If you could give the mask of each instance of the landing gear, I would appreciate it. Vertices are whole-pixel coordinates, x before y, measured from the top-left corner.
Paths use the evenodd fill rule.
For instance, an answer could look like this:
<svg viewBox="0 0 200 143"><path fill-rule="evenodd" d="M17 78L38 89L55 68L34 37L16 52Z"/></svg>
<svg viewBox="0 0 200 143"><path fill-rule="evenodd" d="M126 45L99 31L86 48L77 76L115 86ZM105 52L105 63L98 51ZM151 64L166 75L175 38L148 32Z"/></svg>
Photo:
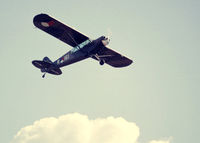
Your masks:
<svg viewBox="0 0 200 143"><path fill-rule="evenodd" d="M104 65L105 61L104 60L100 60L99 63L100 65Z"/></svg>
<svg viewBox="0 0 200 143"><path fill-rule="evenodd" d="M42 78L44 78L46 73L45 72L42 76Z"/></svg>

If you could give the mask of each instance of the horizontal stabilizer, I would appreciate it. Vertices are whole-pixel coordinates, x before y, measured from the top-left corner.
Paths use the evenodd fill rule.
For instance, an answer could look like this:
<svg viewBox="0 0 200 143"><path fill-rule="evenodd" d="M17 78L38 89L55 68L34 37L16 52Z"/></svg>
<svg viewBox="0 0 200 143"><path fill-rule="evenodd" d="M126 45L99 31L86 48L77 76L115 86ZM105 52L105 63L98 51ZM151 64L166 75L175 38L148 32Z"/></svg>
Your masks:
<svg viewBox="0 0 200 143"><path fill-rule="evenodd" d="M49 63L53 63L48 57L44 57L43 60L44 61Z"/></svg>
<svg viewBox="0 0 200 143"><path fill-rule="evenodd" d="M33 62L32 60L32 64L36 67L40 69L41 69L42 72L46 72L51 74L58 75L62 74L62 70L61 72L60 68L57 67L51 62L52 63L45 61L34 60Z"/></svg>

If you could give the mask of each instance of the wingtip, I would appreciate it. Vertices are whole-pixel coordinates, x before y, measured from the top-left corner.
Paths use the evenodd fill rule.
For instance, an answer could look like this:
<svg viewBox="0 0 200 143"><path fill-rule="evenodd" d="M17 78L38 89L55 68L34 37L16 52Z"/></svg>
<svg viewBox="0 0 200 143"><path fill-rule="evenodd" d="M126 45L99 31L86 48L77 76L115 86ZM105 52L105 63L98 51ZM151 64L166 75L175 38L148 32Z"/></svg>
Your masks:
<svg viewBox="0 0 200 143"><path fill-rule="evenodd" d="M36 27L37 22L41 22L41 20L44 22L49 21L50 18L49 15L42 13L40 14L39 14L35 16L34 15L33 22Z"/></svg>
<svg viewBox="0 0 200 143"><path fill-rule="evenodd" d="M128 64L127 62L127 65L123 66L125 67L130 66L133 62L133 61L129 59L130 60Z"/></svg>

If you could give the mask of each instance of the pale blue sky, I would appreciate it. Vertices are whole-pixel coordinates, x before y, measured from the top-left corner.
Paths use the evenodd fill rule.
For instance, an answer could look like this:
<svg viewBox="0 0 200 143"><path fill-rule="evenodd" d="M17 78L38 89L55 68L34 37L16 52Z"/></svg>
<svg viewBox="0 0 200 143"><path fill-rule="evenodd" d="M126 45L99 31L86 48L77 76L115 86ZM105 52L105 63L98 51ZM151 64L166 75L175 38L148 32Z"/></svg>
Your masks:
<svg viewBox="0 0 200 143"><path fill-rule="evenodd" d="M0 45L0 59L1 63L0 86L0 111L1 115L0 130L1 137L0 142L5 143L10 141L20 128L33 123L34 121L44 117L57 116L69 113L77 112L88 115L91 118L113 116L117 117L120 116L131 122L135 122L140 128L141 135L139 141L143 143L153 139L158 139L172 136L175 143L200 142L199 136L200 108L199 102L200 100L200 68L199 63L200 59L199 55L200 51L200 10L199 12L200 2L196 0L127 0L121 1L109 0L87 0L83 1L73 0L63 0L55 1L43 0L42 2L38 0L30 1L24 0L16 1L6 0L8 1L1 0L0 11L1 24ZM41 13L46 13L52 16L66 24L75 28L90 37L94 39L106 34L109 28L112 32L111 41L109 47L133 59L134 63L129 67L120 69L116 69L106 65L102 67L95 61L90 59L62 68L63 74L59 76L46 75L46 79L42 79L39 70L32 66L31 61L37 59L42 59L45 55L54 60L72 48L71 47L49 35L34 27L32 20L35 15Z"/></svg>

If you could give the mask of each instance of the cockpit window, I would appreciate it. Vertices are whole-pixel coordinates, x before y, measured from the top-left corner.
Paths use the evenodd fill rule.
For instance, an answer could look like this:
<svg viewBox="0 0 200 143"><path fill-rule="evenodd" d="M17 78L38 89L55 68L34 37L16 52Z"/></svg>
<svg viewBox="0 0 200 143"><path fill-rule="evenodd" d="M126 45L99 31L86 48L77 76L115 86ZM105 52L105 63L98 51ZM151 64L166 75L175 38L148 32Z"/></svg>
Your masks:
<svg viewBox="0 0 200 143"><path fill-rule="evenodd" d="M91 42L91 40L89 39L85 41L80 44L72 49L71 52L73 53L77 51L85 46Z"/></svg>

